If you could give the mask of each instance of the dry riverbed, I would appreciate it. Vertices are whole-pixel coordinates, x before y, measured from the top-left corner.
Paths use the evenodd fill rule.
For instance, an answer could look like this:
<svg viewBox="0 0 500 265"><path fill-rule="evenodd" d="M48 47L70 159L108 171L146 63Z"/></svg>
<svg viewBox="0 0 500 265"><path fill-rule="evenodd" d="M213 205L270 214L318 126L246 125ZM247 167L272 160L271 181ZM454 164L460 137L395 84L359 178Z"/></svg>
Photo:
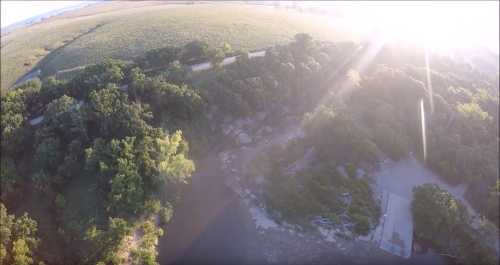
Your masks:
<svg viewBox="0 0 500 265"><path fill-rule="evenodd" d="M297 117L287 116L281 124L273 123L266 113L261 113L252 119L227 120L222 127L225 140L235 144L217 151L217 156L210 156L199 162L197 171L183 201L179 206L166 230L167 236L159 240L160 264L342 264L441 264L436 255L415 255L410 259L404 259L390 254L380 249L371 241L344 239L336 235L335 231L319 228L315 231L305 231L289 224L279 224L269 217L262 202L244 179L246 166L260 153L266 152L268 147L278 144L285 144L290 140L303 135L301 120Z"/></svg>

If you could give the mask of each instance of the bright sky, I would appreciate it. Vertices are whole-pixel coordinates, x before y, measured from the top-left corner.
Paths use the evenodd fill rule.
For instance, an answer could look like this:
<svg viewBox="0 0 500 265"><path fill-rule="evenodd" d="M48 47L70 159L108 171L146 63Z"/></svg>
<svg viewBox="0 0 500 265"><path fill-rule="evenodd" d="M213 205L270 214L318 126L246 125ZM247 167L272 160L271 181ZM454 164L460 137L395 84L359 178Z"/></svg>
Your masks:
<svg viewBox="0 0 500 265"><path fill-rule="evenodd" d="M79 5L87 1L9 1L1 0L1 26L2 28L10 25L14 23L19 22L32 17L63 8Z"/></svg>
<svg viewBox="0 0 500 265"><path fill-rule="evenodd" d="M386 1L358 2L350 2L352 14L349 18L353 20L353 27L357 24L361 27L368 25L373 28L380 30L390 39L400 39L413 42L425 42L430 46L453 47L461 47L471 45L480 45L498 51L499 45L499 1L402 1Z"/></svg>
<svg viewBox="0 0 500 265"><path fill-rule="evenodd" d="M346 19L352 30L359 33L365 33L375 30L384 35L383 37L392 40L414 42L422 44L423 42L436 48L443 48L473 46L485 46L498 53L499 43L499 1L334 1L330 2L316 1L298 3L295 5L318 7L328 10L340 9L344 19Z"/></svg>

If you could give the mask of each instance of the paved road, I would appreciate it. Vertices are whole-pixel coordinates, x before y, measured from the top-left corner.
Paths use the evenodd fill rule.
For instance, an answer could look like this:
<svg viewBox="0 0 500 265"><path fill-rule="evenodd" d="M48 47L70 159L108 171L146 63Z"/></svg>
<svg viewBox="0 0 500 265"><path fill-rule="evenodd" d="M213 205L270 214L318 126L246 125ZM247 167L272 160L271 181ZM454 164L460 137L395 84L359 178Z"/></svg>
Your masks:
<svg viewBox="0 0 500 265"><path fill-rule="evenodd" d="M201 63L189 66L192 72L198 72L203 70L207 70L211 68L212 68L212 64L209 62L203 62L205 63ZM237 56L231 56L233 57L228 57L224 59L221 63L222 67L233 63L237 61L236 60ZM249 54L249 58L261 57L265 56L266 52L265 50L263 51L258 51L250 53Z"/></svg>

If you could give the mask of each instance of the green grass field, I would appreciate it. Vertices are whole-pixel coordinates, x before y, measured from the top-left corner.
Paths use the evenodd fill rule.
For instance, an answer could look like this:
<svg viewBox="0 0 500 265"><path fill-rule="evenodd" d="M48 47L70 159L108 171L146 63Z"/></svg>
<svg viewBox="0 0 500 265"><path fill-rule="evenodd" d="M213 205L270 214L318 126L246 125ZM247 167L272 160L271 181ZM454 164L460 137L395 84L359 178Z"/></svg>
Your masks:
<svg viewBox="0 0 500 265"><path fill-rule="evenodd" d="M141 55L148 50L169 45L182 45L194 39L203 40L215 46L227 41L234 49L254 50L289 41L297 32L307 32L317 39L326 40L356 40L349 33L347 26L322 16L317 16L292 10L235 3L211 3L188 5L143 2L135 3L112 2L91 6L51 18L41 23L12 32L2 38L1 59L2 59L1 84L2 89L8 88L21 76L35 67L41 68L43 74L52 74L56 71L99 62L105 58L130 59Z"/></svg>

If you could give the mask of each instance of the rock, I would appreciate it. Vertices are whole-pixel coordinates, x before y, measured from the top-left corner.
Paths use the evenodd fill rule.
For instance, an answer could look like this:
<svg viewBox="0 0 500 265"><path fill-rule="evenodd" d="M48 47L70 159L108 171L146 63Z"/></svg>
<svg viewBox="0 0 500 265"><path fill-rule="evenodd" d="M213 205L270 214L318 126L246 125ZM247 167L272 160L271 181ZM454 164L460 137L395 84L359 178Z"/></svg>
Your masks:
<svg viewBox="0 0 500 265"><path fill-rule="evenodd" d="M243 130L241 129L235 128L232 134L235 136L237 136L243 132Z"/></svg>
<svg viewBox="0 0 500 265"><path fill-rule="evenodd" d="M223 121L224 123L228 123L232 121L233 119L233 117L229 115L225 116L227 117L224 117Z"/></svg>
<svg viewBox="0 0 500 265"><path fill-rule="evenodd" d="M264 112L258 112L257 115L257 120L262 121L267 117L267 114Z"/></svg>
<svg viewBox="0 0 500 265"><path fill-rule="evenodd" d="M224 135L228 135L233 129L233 126L231 125L226 125L224 126L223 124L222 130L224 134Z"/></svg>
<svg viewBox="0 0 500 265"><path fill-rule="evenodd" d="M265 126L261 128L256 132L258 133L256 133L258 137L263 137L265 135L269 135L273 131L271 127L269 126Z"/></svg>
<svg viewBox="0 0 500 265"><path fill-rule="evenodd" d="M241 118L239 119L237 119L234 123L234 127L238 129L241 129L245 123L245 120Z"/></svg>
<svg viewBox="0 0 500 265"><path fill-rule="evenodd" d="M336 169L341 175L342 176L347 178L347 176L348 176L346 171L344 167L345 166L340 165L336 167Z"/></svg>
<svg viewBox="0 0 500 265"><path fill-rule="evenodd" d="M251 78L246 78L245 81L248 84L252 87L255 88L262 88L263 86L263 82L261 78L259 77L249 77Z"/></svg>
<svg viewBox="0 0 500 265"><path fill-rule="evenodd" d="M255 178L255 182L258 184L262 184L264 181L264 177L260 175Z"/></svg>
<svg viewBox="0 0 500 265"><path fill-rule="evenodd" d="M211 113L214 113L218 111L218 106L214 105L211 105L210 110Z"/></svg>
<svg viewBox="0 0 500 265"><path fill-rule="evenodd" d="M218 155L220 160L222 164L223 165L221 165L223 169L226 169L231 160L229 154L226 152L222 152Z"/></svg>
<svg viewBox="0 0 500 265"><path fill-rule="evenodd" d="M239 144L243 145L248 144L249 144L253 141L252 140L249 135L243 132L238 135L238 140Z"/></svg>

